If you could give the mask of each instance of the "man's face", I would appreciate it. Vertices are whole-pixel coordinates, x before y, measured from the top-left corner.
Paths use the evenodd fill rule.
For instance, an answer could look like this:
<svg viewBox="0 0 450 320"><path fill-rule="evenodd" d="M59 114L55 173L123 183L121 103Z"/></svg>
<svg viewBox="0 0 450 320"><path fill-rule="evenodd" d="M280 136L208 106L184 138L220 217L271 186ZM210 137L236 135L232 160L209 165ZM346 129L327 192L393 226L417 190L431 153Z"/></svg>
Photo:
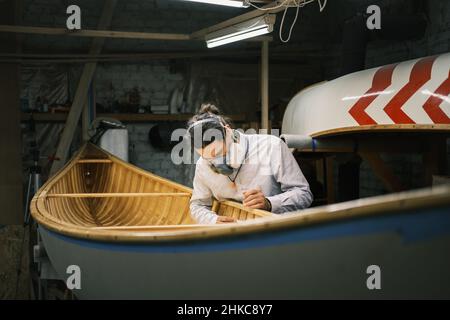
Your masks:
<svg viewBox="0 0 450 320"><path fill-rule="evenodd" d="M206 146L207 147L195 149L198 154L203 158L206 160L212 160L218 157L222 157L226 155L226 151L227 151L226 145L223 140L215 140L215 141Z"/></svg>
<svg viewBox="0 0 450 320"><path fill-rule="evenodd" d="M227 141L230 134L231 129L229 129L227 125L225 128L226 140L220 140L216 139L216 140L205 147L203 148L199 148L195 149L198 154L203 158L206 160L212 160L216 158L225 156L227 153L227 143L224 141Z"/></svg>

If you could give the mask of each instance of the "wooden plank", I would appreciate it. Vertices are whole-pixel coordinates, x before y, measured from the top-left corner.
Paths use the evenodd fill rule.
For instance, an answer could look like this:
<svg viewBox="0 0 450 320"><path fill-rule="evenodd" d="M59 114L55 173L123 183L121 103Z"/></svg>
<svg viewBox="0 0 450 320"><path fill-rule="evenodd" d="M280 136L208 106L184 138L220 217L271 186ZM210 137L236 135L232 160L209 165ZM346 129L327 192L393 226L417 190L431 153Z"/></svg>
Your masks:
<svg viewBox="0 0 450 320"><path fill-rule="evenodd" d="M20 92L19 77L19 65L15 64L0 64L0 143L0 205L2 209L0 212L0 224L6 225L23 223L23 191L21 147L20 110L19 96ZM7 1L0 1L0 23L14 23L16 1L9 0ZM0 35L0 53L5 52L17 51L17 38L13 35Z"/></svg>
<svg viewBox="0 0 450 320"><path fill-rule="evenodd" d="M86 29L73 31L62 28L41 27L6 25L0 25L0 32L5 33L28 34L34 34L54 36L84 37L99 38L129 39L146 40L171 41L202 41L204 39L192 38L190 34L166 33L137 32L119 31L97 30L90 30ZM270 36L261 36L243 40L244 41L271 41L274 39Z"/></svg>
<svg viewBox="0 0 450 320"><path fill-rule="evenodd" d="M66 161L75 130L83 108L86 103L88 91L96 68L96 63L87 63L84 67L72 105L61 137L57 149L55 158L59 160L54 161L50 171L50 176L62 168ZM113 12L117 2L117 0L105 0L103 11L97 28L102 29L108 27L111 23ZM90 51L90 54L100 54L104 42L104 38L95 38Z"/></svg>
<svg viewBox="0 0 450 320"><path fill-rule="evenodd" d="M405 190L400 180L385 163L378 153L372 152L359 152L359 155L366 161L367 161L370 166L373 170L375 174L383 183L386 188L391 192L397 192Z"/></svg>
<svg viewBox="0 0 450 320"><path fill-rule="evenodd" d="M89 107L90 103L89 94L89 90L88 92L88 97L83 107L82 116L82 138L83 142L87 142L89 139L89 128L91 123L90 118L90 109ZM92 84L90 88L92 91ZM92 82L94 81L93 79Z"/></svg>
<svg viewBox="0 0 450 320"><path fill-rule="evenodd" d="M149 122L172 121L187 121L194 115L192 114L131 114L101 113L96 116L104 118L113 118L118 120L122 122ZM37 122L63 122L67 120L68 114L66 113L33 113L33 119ZM229 114L231 115L224 115L229 118L234 122L242 122L246 121L246 114ZM21 113L21 121L26 121L30 120L31 116L29 113Z"/></svg>
<svg viewBox="0 0 450 320"><path fill-rule="evenodd" d="M103 198L124 197L189 197L192 195L189 193L173 193L159 192L157 193L73 193L51 194L47 194L47 198Z"/></svg>
<svg viewBox="0 0 450 320"><path fill-rule="evenodd" d="M138 32L111 31L107 30L90 30L86 29L73 31L62 28L38 27L26 26L4 25L0 25L0 32L8 33L29 34L51 35L56 36L86 37L103 38L139 39L146 40L181 40L186 41L191 39L189 34L160 33ZM102 28L106 28L106 26L102 26Z"/></svg>

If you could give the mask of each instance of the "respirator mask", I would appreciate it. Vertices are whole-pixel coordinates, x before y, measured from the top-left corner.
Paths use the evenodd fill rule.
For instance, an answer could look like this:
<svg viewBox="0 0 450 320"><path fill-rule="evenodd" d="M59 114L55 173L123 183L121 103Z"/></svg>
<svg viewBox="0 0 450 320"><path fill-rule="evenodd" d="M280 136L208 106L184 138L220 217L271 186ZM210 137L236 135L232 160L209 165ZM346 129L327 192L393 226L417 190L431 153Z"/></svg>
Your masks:
<svg viewBox="0 0 450 320"><path fill-rule="evenodd" d="M231 143L227 146L227 152L225 155L221 155L213 159L209 160L210 168L216 173L228 176L233 175L234 171L239 169L242 165L245 159L245 150L244 141L239 138L239 131L233 131L232 139ZM224 137L226 137L225 132L224 128Z"/></svg>
<svg viewBox="0 0 450 320"><path fill-rule="evenodd" d="M203 124L207 122L219 122L222 132L223 141L227 144L226 147L227 150L225 155L221 155L216 157L212 159L207 159L210 169L216 173L224 175L228 177L232 175L235 170L239 170L243 163L245 159L246 155L246 142L244 139L240 139L240 132L233 130L230 143L227 140L226 129L219 119L210 118L206 119L200 120L193 124L188 128L188 132L192 129L200 124Z"/></svg>

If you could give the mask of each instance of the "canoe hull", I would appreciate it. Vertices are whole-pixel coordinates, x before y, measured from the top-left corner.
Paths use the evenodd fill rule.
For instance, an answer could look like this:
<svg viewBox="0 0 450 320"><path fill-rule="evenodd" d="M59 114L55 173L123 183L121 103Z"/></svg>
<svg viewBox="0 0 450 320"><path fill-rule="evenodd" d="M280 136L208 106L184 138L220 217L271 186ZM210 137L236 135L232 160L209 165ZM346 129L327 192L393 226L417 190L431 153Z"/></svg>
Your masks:
<svg viewBox="0 0 450 320"><path fill-rule="evenodd" d="M129 243L100 242L73 238L58 234L41 227L40 231L50 260L62 279L66 279L70 275L66 273L68 265L78 265L81 270L81 288L73 291L79 299L253 299L360 298L368 299L389 298L450 298L450 206L438 208L346 220L336 223L290 229L183 242L133 244ZM367 268L371 265L378 265L381 270L381 290L368 290L367 285Z"/></svg>

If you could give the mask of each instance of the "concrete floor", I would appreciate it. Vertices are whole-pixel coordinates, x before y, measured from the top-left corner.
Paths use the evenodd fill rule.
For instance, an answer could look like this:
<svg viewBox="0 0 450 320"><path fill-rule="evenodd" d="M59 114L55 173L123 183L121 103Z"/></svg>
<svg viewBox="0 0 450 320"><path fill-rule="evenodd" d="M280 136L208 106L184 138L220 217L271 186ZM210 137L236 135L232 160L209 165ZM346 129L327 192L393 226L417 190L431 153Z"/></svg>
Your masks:
<svg viewBox="0 0 450 320"><path fill-rule="evenodd" d="M3 227L0 227L0 299L30 299L30 278L28 270L29 257L28 250L28 230L24 230L23 226L7 226ZM22 252L21 271L18 283L17 270L21 254ZM24 232L25 232L25 241L23 244L23 250L21 250Z"/></svg>

